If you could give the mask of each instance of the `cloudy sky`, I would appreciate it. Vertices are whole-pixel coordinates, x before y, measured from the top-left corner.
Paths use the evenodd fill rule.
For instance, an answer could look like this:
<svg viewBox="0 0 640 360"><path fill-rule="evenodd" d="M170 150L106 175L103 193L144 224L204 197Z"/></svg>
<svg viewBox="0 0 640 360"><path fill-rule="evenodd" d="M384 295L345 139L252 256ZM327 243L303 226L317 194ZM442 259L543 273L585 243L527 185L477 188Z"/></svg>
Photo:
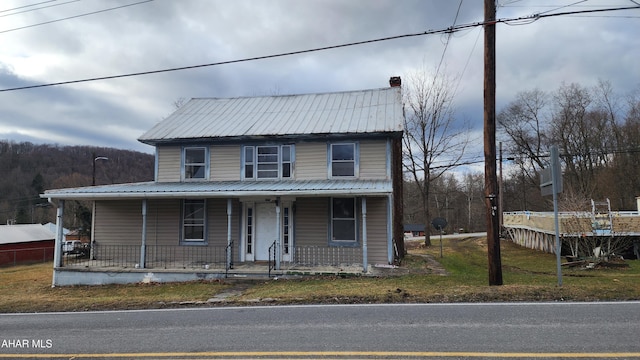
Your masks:
<svg viewBox="0 0 640 360"><path fill-rule="evenodd" d="M420 0L147 0L3 0L0 6L0 91L0 109L0 139L66 145L93 145L152 152L152 148L135 139L173 111L176 100L197 97L227 97L338 91L386 87L390 76L406 77L421 68L434 69L442 58L448 74L456 77L458 116L470 122L475 129L482 130L483 27L473 27L451 35L426 35L276 58L115 79L19 90L13 88L215 63L316 48L470 24L483 21L483 0ZM515 21L497 26L497 109L512 100L516 92L531 89L555 90L562 82L593 86L600 79L609 80L617 92L624 93L640 87L640 9L545 18L537 21ZM639 5L639 0L499 0L497 18L517 18L539 13L547 14Z"/></svg>

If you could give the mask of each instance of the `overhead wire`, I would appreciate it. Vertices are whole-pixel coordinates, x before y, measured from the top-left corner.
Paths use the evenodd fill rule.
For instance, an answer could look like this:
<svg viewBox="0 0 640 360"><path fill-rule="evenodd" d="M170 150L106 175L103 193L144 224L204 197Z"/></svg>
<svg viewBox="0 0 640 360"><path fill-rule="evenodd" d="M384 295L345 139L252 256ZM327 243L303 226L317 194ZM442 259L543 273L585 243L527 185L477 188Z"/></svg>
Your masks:
<svg viewBox="0 0 640 360"><path fill-rule="evenodd" d="M374 39L308 49L246 58L202 64L146 71L82 79L50 83L17 87L4 89L0 89L0 92L4 92L56 86L129 77L169 72L224 65L268 59L302 54L328 50L393 40L405 38L461 31L462 30L485 25L530 19L538 20L543 18L561 16L610 11L617 11L635 9L640 9L640 5L636 6L585 10L548 14L535 14L524 17L503 19L497 19L487 22L483 21L458 25L443 29L397 35ZM138 3L126 5L127 6L148 2L154 0L147 0Z"/></svg>
<svg viewBox="0 0 640 360"><path fill-rule="evenodd" d="M43 2L26 5L13 8L10 9L0 10L0 14L2 12L7 12L21 9L39 5L47 3L49 3L57 1L58 0L50 0L46 1L43 1Z"/></svg>
<svg viewBox="0 0 640 360"><path fill-rule="evenodd" d="M35 11L50 8L69 4L81 1L82 0L73 0L62 3L59 3L38 8L25 10L11 13L11 14L0 15L0 17L5 17ZM4 11L0 11L0 12L13 11L11 10L2 10ZM48 1L44 3L47 3L51 1ZM56 1L58 0L54 0L52 1ZM15 8L18 9L20 8Z"/></svg>
<svg viewBox="0 0 640 360"><path fill-rule="evenodd" d="M124 8L154 1L155 0L144 0L138 2L110 8L100 10L87 13L81 14L59 19L44 22L20 27L11 29L5 30L0 31L0 34L5 33L11 32L28 28L44 25L63 21L82 17L106 12Z"/></svg>

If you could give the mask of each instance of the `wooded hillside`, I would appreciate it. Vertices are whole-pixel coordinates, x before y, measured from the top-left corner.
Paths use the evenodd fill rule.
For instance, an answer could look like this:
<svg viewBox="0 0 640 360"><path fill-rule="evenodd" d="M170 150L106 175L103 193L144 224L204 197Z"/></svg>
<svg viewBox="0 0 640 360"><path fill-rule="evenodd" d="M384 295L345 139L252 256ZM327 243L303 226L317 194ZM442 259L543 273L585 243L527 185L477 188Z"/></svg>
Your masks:
<svg viewBox="0 0 640 360"><path fill-rule="evenodd" d="M0 141L0 224L6 224L9 220L18 223L38 223L55 222L55 209L38 195L49 189L88 186L92 185L94 156L109 158L95 161L95 181L97 185L147 181L153 180L154 155L112 148L81 146L38 145L30 143L18 143L7 141ZM77 207L82 210L82 206Z"/></svg>

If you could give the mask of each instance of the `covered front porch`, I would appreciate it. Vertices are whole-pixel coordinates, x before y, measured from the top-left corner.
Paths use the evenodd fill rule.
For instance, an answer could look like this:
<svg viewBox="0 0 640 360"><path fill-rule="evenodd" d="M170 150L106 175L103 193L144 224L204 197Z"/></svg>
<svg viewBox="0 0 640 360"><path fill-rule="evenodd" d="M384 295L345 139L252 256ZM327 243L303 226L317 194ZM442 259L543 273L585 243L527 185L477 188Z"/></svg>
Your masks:
<svg viewBox="0 0 640 360"><path fill-rule="evenodd" d="M95 248L96 258L79 254L64 254L61 260L61 266L55 268L56 285L94 285L110 283L134 283L167 282L237 278L270 278L305 275L359 275L371 272L371 264L363 273L362 256L362 248L339 248L304 246L292 249L292 261L281 261L277 270L275 258L264 261L239 262L238 257L231 254L232 262L227 264L227 249L222 247L200 251L186 250L180 247L160 246L148 246L145 250L145 266L141 268L140 261L141 247L126 245L99 246Z"/></svg>
<svg viewBox="0 0 640 360"><path fill-rule="evenodd" d="M82 196L94 201L93 240L83 252L72 254L63 254L61 236L57 236L53 286L60 285L182 281L231 277L262 277L307 274L368 273L371 268L370 262L387 264L393 261L390 221L390 193L378 182L342 182L338 185L329 186L325 183L322 190L269 191L269 195L253 191L240 193L205 191L199 183L197 191L187 192L194 185L188 184L174 185L182 191L168 197L166 184L152 184L141 198L138 184L129 184L129 196L113 195L111 186L71 189L53 200L58 209L58 226L61 227L66 200ZM327 223L333 221L326 215L332 196L353 198L353 229L357 234L356 241L344 244L334 240L326 230ZM184 234L178 230L184 228L177 219L192 219L185 215L187 209L182 199L205 199L202 209L205 213L202 229L205 241L199 243L183 241ZM375 232L372 245L368 229ZM265 181L255 186L265 187Z"/></svg>

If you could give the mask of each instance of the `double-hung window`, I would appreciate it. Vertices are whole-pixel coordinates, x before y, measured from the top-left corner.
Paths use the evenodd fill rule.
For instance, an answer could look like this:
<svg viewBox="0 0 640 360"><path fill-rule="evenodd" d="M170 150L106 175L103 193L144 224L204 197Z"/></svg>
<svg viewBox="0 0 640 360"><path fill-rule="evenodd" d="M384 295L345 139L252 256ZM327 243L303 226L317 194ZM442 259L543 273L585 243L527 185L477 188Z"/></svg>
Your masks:
<svg viewBox="0 0 640 360"><path fill-rule="evenodd" d="M329 145L329 158L330 166L329 164L330 177L357 177L357 148L355 143L333 143Z"/></svg>
<svg viewBox="0 0 640 360"><path fill-rule="evenodd" d="M243 178L247 179L284 179L293 177L293 161L294 163L293 145L265 145L263 146L245 146L243 154L244 170Z"/></svg>
<svg viewBox="0 0 640 360"><path fill-rule="evenodd" d="M356 203L355 198L331 198L331 241L334 245L345 244L355 244L357 240L356 233Z"/></svg>
<svg viewBox="0 0 640 360"><path fill-rule="evenodd" d="M183 150L183 179L187 180L196 179L201 179L203 180L208 178L208 152L206 147L185 147Z"/></svg>
<svg viewBox="0 0 640 360"><path fill-rule="evenodd" d="M206 243L206 201L203 199L187 199L183 200L182 231L182 243Z"/></svg>

